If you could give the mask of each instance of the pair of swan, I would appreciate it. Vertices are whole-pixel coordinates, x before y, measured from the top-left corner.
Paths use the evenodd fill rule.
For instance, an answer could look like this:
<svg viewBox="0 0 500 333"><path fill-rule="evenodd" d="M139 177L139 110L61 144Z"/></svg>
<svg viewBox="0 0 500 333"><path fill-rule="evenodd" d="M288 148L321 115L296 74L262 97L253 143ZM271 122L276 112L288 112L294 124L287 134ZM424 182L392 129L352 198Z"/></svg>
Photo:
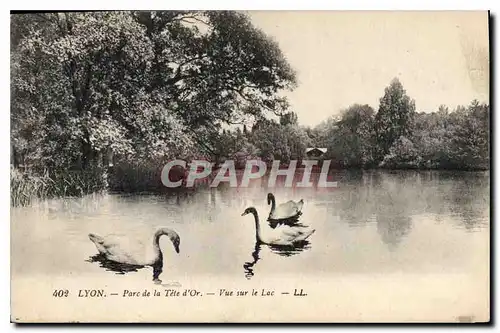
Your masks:
<svg viewBox="0 0 500 333"><path fill-rule="evenodd" d="M101 256L110 261L123 264L137 266L149 266L153 267L153 281L156 283L162 283L158 276L161 274L163 265L163 255L159 245L160 238L165 235L170 239L176 252L180 253L180 237L173 229L162 227L155 232L149 244L139 240L132 241L129 237L125 236L113 235L101 236L91 233L87 236L93 242ZM289 201L276 207L274 195L268 193L268 204L273 204L269 216L270 223L281 223L281 225L271 228L261 229L259 218L257 211L254 207L247 208L242 215L253 214L255 219L256 235L257 242L270 245L285 246L291 246L304 241L316 231L314 229L310 230L305 228L292 227L282 224L292 223L297 220L300 215L303 204L303 199L297 203Z"/></svg>
<svg viewBox="0 0 500 333"><path fill-rule="evenodd" d="M315 232L315 229L310 229L303 227L291 227L298 221L304 203L302 199L297 203L291 200L277 206L274 195L269 192L267 197L268 205L272 204L268 219L271 228L263 229L260 224L260 220L257 210L253 207L247 208L242 214L242 216L253 214L255 222L256 234L256 240L261 243L270 245L285 246L293 246L299 243L303 242Z"/></svg>

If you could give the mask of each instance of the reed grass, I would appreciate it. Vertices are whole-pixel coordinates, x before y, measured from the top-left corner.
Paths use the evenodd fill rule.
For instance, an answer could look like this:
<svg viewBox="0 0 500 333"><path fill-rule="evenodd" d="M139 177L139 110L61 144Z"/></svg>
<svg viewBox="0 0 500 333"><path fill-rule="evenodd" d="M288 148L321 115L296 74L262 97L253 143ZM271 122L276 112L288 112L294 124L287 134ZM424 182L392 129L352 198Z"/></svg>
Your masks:
<svg viewBox="0 0 500 333"><path fill-rule="evenodd" d="M88 170L78 171L65 171L50 174L46 172L40 174L36 174L20 170L15 168L11 168L11 181L10 185L11 199L11 206L27 206L36 201L54 198L75 197L81 197L88 194L106 191L107 185L106 173L102 170L97 168Z"/></svg>

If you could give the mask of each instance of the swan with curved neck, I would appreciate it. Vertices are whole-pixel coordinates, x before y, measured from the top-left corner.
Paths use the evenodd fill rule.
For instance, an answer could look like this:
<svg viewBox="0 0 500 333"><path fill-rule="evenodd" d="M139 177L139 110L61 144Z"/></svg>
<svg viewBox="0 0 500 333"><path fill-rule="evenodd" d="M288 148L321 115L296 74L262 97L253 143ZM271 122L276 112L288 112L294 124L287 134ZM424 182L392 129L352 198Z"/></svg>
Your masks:
<svg viewBox="0 0 500 333"><path fill-rule="evenodd" d="M260 221L257 210L253 207L249 207L242 213L242 217L248 214L253 214L255 223L256 233L256 237L257 241L265 244L274 245L292 245L296 243L304 241L315 232L315 229L301 228L297 228L286 226L280 226L273 229L268 228L264 230L261 229Z"/></svg>
<svg viewBox="0 0 500 333"><path fill-rule="evenodd" d="M268 193L267 197L267 201L268 205L271 204L271 208L270 215L273 215L275 211L276 207L276 203L274 195L272 193Z"/></svg>
<svg viewBox="0 0 500 333"><path fill-rule="evenodd" d="M145 242L139 239L132 239L126 235L111 235L101 236L91 233L88 235L90 240L93 242L100 254L108 260L123 264L142 266L153 266L153 280L156 282L162 282L158 278L162 271L163 263L163 254L160 248L159 242L161 237L165 235L170 239L176 252L179 253L180 240L179 236L173 229L163 227L156 230L152 238L152 242Z"/></svg>
<svg viewBox="0 0 500 333"><path fill-rule="evenodd" d="M261 238L261 233L260 222L259 218L258 213L254 207L248 207L242 214L242 216L244 216L250 213L254 215L255 224L256 232L256 240L260 242L263 242Z"/></svg>
<svg viewBox="0 0 500 333"><path fill-rule="evenodd" d="M267 197L267 201L268 205L271 205L271 209L269 215L269 219L272 220L281 221L285 223L288 221L292 222L297 220L302 213L301 212L304 202L302 198L299 202L297 202L290 200L277 206L276 203L275 197L272 193L268 193Z"/></svg>

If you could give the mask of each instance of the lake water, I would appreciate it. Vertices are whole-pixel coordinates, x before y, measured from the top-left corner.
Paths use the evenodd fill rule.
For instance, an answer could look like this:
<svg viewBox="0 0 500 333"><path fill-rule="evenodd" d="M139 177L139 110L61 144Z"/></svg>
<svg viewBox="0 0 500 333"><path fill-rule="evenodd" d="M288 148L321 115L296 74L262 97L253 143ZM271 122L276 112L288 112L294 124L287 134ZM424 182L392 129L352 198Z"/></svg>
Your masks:
<svg viewBox="0 0 500 333"><path fill-rule="evenodd" d="M330 286L345 284L345 289L335 291L346 301L337 303L339 313L353 315L350 309L365 313L363 319L380 318L380 310L370 308L369 302L350 300L354 295L369 294L384 302L384 297L409 301L412 297L421 304L437 304L442 307L453 305L457 307L453 315L480 316L489 310L489 292L490 182L489 173L465 172L417 171L344 171L333 174L339 185L335 188L266 188L266 179L254 182L250 188L235 188L223 187L157 196L149 195L112 195L52 201L33 207L11 209L11 275L19 287L44 279L49 286L73 278L87 284L111 283L152 285L152 268L145 268L123 274L107 269L99 262L88 260L97 253L87 234L124 233L136 238L147 237L159 226L167 226L177 231L181 238L180 254L175 253L168 239L163 237L160 243L164 256L164 267L160 277L164 283L193 281L200 278L209 286L225 279L240 286L260 284L284 276L288 279L317 280L328 279ZM286 251L256 244L253 215L240 216L246 208L252 206L257 209L264 229L269 209L266 199L268 191L274 192L278 204L285 201L305 199L301 223L316 230L305 247ZM407 310L400 318L418 318L419 313L411 311L406 303ZM14 289L13 302L21 303L26 298ZM392 277L382 284L375 284L385 277Z"/></svg>

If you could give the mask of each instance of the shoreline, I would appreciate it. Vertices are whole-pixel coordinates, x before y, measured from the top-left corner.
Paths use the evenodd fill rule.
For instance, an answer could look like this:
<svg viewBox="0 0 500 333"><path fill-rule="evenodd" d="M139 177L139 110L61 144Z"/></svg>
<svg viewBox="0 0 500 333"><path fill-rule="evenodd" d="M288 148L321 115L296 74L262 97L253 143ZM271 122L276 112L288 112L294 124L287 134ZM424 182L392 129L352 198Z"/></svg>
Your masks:
<svg viewBox="0 0 500 333"><path fill-rule="evenodd" d="M49 201L58 200L72 200L95 196L109 195L130 196L158 196L195 193L200 190L212 189L217 190L227 190L226 182L222 182L216 187L210 187L211 179L217 174L218 169L212 171L211 175L201 182L192 187L180 186L182 187L169 188L161 184L161 179L153 186L143 186L135 190L131 188L127 190L123 188L119 189L115 186L110 186L107 190L89 193L77 196L59 196L44 198L34 197L30 203L26 205L13 205L11 200L10 208L32 207ZM426 169L387 169L383 168L361 169L354 168L344 169L330 168L328 172L352 174L395 174L399 173L430 174L438 174L442 176L467 175L484 175L489 177L490 169L482 170ZM270 188L281 189L285 188L280 180L284 179L284 176L278 176L278 183ZM319 190L336 190L336 188L318 187L316 183L312 188ZM250 182L249 186L243 187L234 187L237 189L250 189L255 187ZM236 169L237 176L241 176L244 172L244 170ZM300 189L307 189L307 187L302 188L294 186L287 188L291 190ZM295 184L303 178L299 172L299 179L294 179L293 184ZM310 176L317 176L321 173L312 171ZM303 171L306 169L297 167L295 171ZM270 176L268 170L263 176ZM237 184L241 184L241 179L239 179ZM268 185L266 180L262 185Z"/></svg>

